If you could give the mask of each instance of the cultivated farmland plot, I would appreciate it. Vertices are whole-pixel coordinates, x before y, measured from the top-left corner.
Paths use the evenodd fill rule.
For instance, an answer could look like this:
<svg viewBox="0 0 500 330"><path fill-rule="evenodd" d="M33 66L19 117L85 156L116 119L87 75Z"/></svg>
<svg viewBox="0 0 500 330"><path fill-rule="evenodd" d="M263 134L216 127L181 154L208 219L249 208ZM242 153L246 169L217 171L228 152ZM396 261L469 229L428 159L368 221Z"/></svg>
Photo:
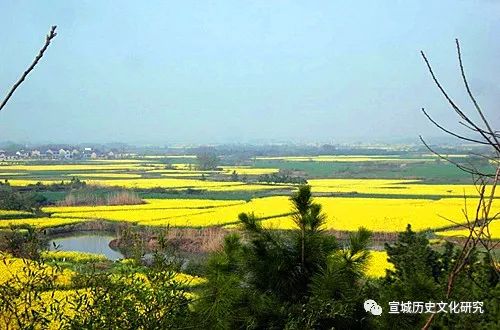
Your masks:
<svg viewBox="0 0 500 330"><path fill-rule="evenodd" d="M252 212L261 219L266 227L278 229L292 229L294 224L289 215L291 211L287 196L296 189L297 184L259 182L260 176L280 172L280 165L315 163L323 164L349 163L353 164L376 163L390 165L394 163L417 163L423 166L436 161L431 155L404 157L396 155L370 156L357 155L341 156L330 156L258 157L254 161L272 161L279 166L271 168L248 165L221 165L218 170L204 171L197 169L195 156L160 156L137 159L95 160L76 163L46 163L42 164L1 162L0 179L13 186L24 187L40 184L49 187L54 184L77 178L91 186L104 187L116 187L140 191L145 194L150 190L161 190L160 198L145 199L145 204L135 205L55 207L51 206L42 209L48 216L35 218L26 214L13 215L1 210L0 216L4 219L0 224L4 228L12 224L29 224L44 228L94 220L101 220L131 223L144 226L199 227L221 226L234 227L240 212ZM308 183L328 216L325 229L345 231L353 231L362 226L377 232L401 232L409 222L417 230L433 230L451 227L466 220L462 210L466 204L474 205L478 190L474 185L457 184L444 175L440 184L429 184L425 177L392 179L374 178L355 179L328 177L308 179ZM202 198L196 194L188 195L194 191L202 192ZM225 193L224 200L217 199ZM448 167L449 172L453 172L454 168ZM458 159L464 155L453 155ZM176 194L181 194L182 198L176 198Z"/></svg>

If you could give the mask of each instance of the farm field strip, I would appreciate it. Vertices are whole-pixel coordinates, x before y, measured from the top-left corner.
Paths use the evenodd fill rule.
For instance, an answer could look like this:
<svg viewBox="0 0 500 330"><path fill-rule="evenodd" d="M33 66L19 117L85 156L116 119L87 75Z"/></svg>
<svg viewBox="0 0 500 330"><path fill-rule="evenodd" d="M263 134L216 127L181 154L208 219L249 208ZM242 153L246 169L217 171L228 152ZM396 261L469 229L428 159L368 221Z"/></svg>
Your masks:
<svg viewBox="0 0 500 330"><path fill-rule="evenodd" d="M86 164L60 164L28 165L14 165L10 164L6 165L2 163L0 166L0 171L17 171L30 172L53 171L64 171L68 172L75 171L83 171L87 170L90 171L113 170L124 170L145 171L149 170L156 169L163 167L165 165L158 164L150 165L148 166L144 164L129 164L125 163L119 164Z"/></svg>
<svg viewBox="0 0 500 330"><path fill-rule="evenodd" d="M25 218L4 220L0 220L0 228L9 228L12 224L12 226L23 225L31 225L37 228L42 229L47 228L56 227L88 221L88 219L80 218L71 218L49 217L42 217L40 218Z"/></svg>
<svg viewBox="0 0 500 330"><path fill-rule="evenodd" d="M476 186L472 185L457 185L449 184L445 185L439 184L428 184L418 183L418 180L404 180L356 179L314 179L307 181L311 186L312 191L316 193L326 193L330 192L345 193L349 193L353 192L363 194L396 195L428 195L449 197L478 196L478 191Z"/></svg>
<svg viewBox="0 0 500 330"><path fill-rule="evenodd" d="M41 256L42 260L46 261L59 262L84 262L82 263L88 262L92 262L103 261L107 260L106 256L102 254L98 254L85 252L75 251L49 250L51 251L42 251Z"/></svg>
<svg viewBox="0 0 500 330"><path fill-rule="evenodd" d="M221 203L211 208L178 208L164 209L158 208L148 211L147 207L151 205L164 203L164 205L171 204L180 201L170 200L159 200L155 201L149 200L151 204L142 204L135 207L127 206L125 210L119 206L98 207L95 209L88 207L55 207L45 208L44 211L49 212L53 212L52 219L62 218L67 219L98 219L114 221L130 221L141 225L164 226L191 226L200 227L224 224L237 221L238 215L243 212L254 212L259 216L279 215L289 213L290 209L288 197L280 196L254 199L249 202L242 202L216 201ZM198 200L189 200L195 206ZM206 201L201 201L201 203L206 203Z"/></svg>
<svg viewBox="0 0 500 330"><path fill-rule="evenodd" d="M205 188L225 186L230 186L234 185L243 184L238 182L229 182L207 181L195 179L184 179L162 178L159 179L153 178L149 179L140 179L118 180L100 180L95 182L89 181L90 184L94 183L96 184L112 186L118 186L128 188L153 188L157 187L168 188Z"/></svg>
<svg viewBox="0 0 500 330"><path fill-rule="evenodd" d="M99 164L135 164L150 163L152 162L144 159L140 159L134 158L132 159L93 159L87 160L87 162Z"/></svg>
<svg viewBox="0 0 500 330"><path fill-rule="evenodd" d="M314 201L321 204L327 217L325 229L354 231L361 227L378 232L392 232L403 231L407 224L411 224L414 230L438 229L454 225L449 219L459 223L467 222L462 212L464 205L464 200L460 198L450 198L438 200L403 199L381 199L359 198L338 198L318 197ZM279 217L263 221L264 227L275 229L288 229L297 228L291 217ZM478 200L469 200L470 205L474 205ZM469 215L472 216L474 212L473 208L469 208Z"/></svg>
<svg viewBox="0 0 500 330"><path fill-rule="evenodd" d="M112 173L97 172L99 173L78 173L64 174L64 176L66 180L69 178L75 177L87 179L85 178L123 178L130 179L141 178L141 174L123 173L116 173L110 172Z"/></svg>
<svg viewBox="0 0 500 330"><path fill-rule="evenodd" d="M191 159L195 159L198 157L195 155L163 155L165 156L160 156L158 157L165 158L169 159L168 158ZM157 156L145 156L145 158L148 158L155 157Z"/></svg>
<svg viewBox="0 0 500 330"><path fill-rule="evenodd" d="M451 230L436 232L436 235L444 237L449 237L464 238L468 237L469 233L470 232L466 229L453 229L455 230ZM491 235L491 238L496 240L500 240L500 219L497 219L492 221L489 226L489 231L489 235ZM484 232L484 234L488 234L487 232Z"/></svg>
<svg viewBox="0 0 500 330"><path fill-rule="evenodd" d="M234 172L239 175L256 175L271 174L278 173L280 169L276 168L257 168L249 166L221 166L221 167L225 174L231 174Z"/></svg>
<svg viewBox="0 0 500 330"><path fill-rule="evenodd" d="M222 200L200 199L145 199L145 204L129 205L94 206L62 206L46 207L42 209L46 212L53 213L53 212L60 213L86 212L105 211L118 211L153 210L176 209L200 209L220 207L229 206L246 203L246 201L240 200Z"/></svg>
<svg viewBox="0 0 500 330"><path fill-rule="evenodd" d="M28 216L33 214L31 212L15 210L4 210L0 209L0 219L5 218L3 217L21 216Z"/></svg>
<svg viewBox="0 0 500 330"><path fill-rule="evenodd" d="M200 214L213 212L209 210L197 209L161 209L157 210L136 210L116 211L118 210L111 211L79 212L65 213L54 213L51 218L55 219L60 217L63 218L70 218L96 220L103 220L123 222L130 222L139 224L144 221L156 221L179 217L183 216L188 217L194 216Z"/></svg>
<svg viewBox="0 0 500 330"><path fill-rule="evenodd" d="M296 188L295 186L287 184L240 184L236 185L220 186L211 187L207 189L208 191L219 192L247 191L271 190L284 190L282 189L288 190Z"/></svg>
<svg viewBox="0 0 500 330"><path fill-rule="evenodd" d="M187 177L194 177L198 179L204 175L204 173L197 173L187 172L183 171L185 172L173 173L160 173L161 178L162 177L171 178L177 178L182 177L180 178ZM151 172L146 172L149 173Z"/></svg>
<svg viewBox="0 0 500 330"><path fill-rule="evenodd" d="M146 209L155 203L170 202L172 207L175 201L167 200L154 200L149 204L122 207L118 206L109 206L93 208L85 207L75 207L45 208L46 212L54 212L53 218L101 219L113 221L130 221L142 225L159 226L200 227L224 225L236 223L238 219L238 215L243 212L253 213L260 218L270 218L262 220L263 225L268 228L277 229L291 229L297 226L288 215L292 211L288 196L274 196L253 199L248 202L244 202L221 204L216 207L196 209L183 208L165 208ZM354 231L361 227L378 232L391 232L404 230L407 224L411 224L414 230L421 230L445 228L454 224L447 219L460 223L464 223L465 219L462 213L464 202L462 198L451 198L436 200L412 199L387 199L318 197L314 200L321 205L327 217L325 229ZM475 209L471 208L469 210L471 216ZM470 200L470 205L478 201Z"/></svg>
<svg viewBox="0 0 500 330"><path fill-rule="evenodd" d="M84 180L88 185L115 187L134 189L148 189L159 188L177 190L197 189L216 192L219 191L254 191L265 190L290 189L294 186L283 184L253 184L241 182L217 181L212 181L195 179L167 178L153 178L125 179L118 178L114 179ZM21 186L35 185L39 182L45 185L58 184L62 180L33 180L11 179L8 182L13 186ZM70 181L67 178L65 182Z"/></svg>
<svg viewBox="0 0 500 330"><path fill-rule="evenodd" d="M180 174L184 173L197 174L207 174L220 173L220 171L212 171L206 170L208 171L197 170L177 169L169 169L163 168L165 169L155 169L147 171L147 173L152 173L171 174Z"/></svg>
<svg viewBox="0 0 500 330"><path fill-rule="evenodd" d="M246 183L236 182L227 182L207 181L195 179L156 178L139 178L137 179L113 179L85 180L88 184L102 186L117 186L125 188L154 188L158 187L167 188L199 188L204 187L204 188L220 186L243 185ZM25 186L39 182L49 185L53 183L59 183L59 180L33 180L13 179L8 181L14 186ZM70 180L70 177L65 180Z"/></svg>
<svg viewBox="0 0 500 330"><path fill-rule="evenodd" d="M128 221L143 225L160 226L200 227L226 225L237 222L238 213L253 212L259 217L268 219L262 221L265 227L280 229L294 228L293 220L284 216L292 212L288 196L298 186L291 184L248 183L235 181L214 181L183 177L205 174L240 175L257 175L277 173L280 169L276 167L265 168L246 166L220 166L223 171L199 171L190 163L160 164L145 160L98 160L81 164L8 165L0 166L0 173L39 173L41 178L51 175L60 175L68 182L70 177L79 177L89 184L104 187L113 187L143 189L164 188L179 192L197 190L208 196L226 193L248 192L246 196L252 197L258 191L281 195L252 199L248 202L241 200L176 199L148 199L145 204L133 205L82 207L45 207L44 211L53 214L51 218L29 218L27 213L23 218L19 214L9 221L2 221L1 227L13 222L17 224L25 222L41 227L98 219L113 221ZM445 218L458 222L465 221L461 212L464 206L464 196L468 196L467 203L473 206L477 192L475 185L453 184L426 184L414 179L309 179L313 194L346 194L350 196L316 197L316 202L321 204L328 217L325 229L355 230L362 226L374 231L387 232L404 230L409 222L415 230L447 228L453 224ZM379 156L258 157L257 159L282 159L292 161L304 158L324 161L349 159L356 161L390 159L399 160L407 158L383 155ZM40 182L44 184L60 183L61 180L33 180L14 177L8 181L14 186L24 186ZM194 155L174 156L169 159L183 158L190 161ZM436 199L425 199L433 195ZM363 197L355 194L368 195ZM4 217L12 218L11 214Z"/></svg>
<svg viewBox="0 0 500 330"><path fill-rule="evenodd" d="M388 156L342 156L296 156L274 157L256 157L255 160L273 160L293 162L426 162L435 161L437 157L422 157L414 158L410 157Z"/></svg>

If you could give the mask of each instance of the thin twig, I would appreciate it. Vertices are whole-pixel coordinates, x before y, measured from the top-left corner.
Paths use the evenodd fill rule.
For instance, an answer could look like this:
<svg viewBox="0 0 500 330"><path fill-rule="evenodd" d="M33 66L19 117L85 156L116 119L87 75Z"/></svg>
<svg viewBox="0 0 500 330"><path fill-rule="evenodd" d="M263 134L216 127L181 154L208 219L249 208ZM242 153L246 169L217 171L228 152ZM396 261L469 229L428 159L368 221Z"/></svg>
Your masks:
<svg viewBox="0 0 500 330"><path fill-rule="evenodd" d="M482 141L465 137L451 131L445 128L438 123L426 112L424 108L421 109L421 110L428 119L430 121L436 126L443 131L451 135L463 140L476 143L485 145L489 145L489 143L487 142Z"/></svg>
<svg viewBox="0 0 500 330"><path fill-rule="evenodd" d="M496 188L500 180L500 146L498 132L493 130L472 93L465 74L459 43L456 39L457 52L462 78L468 94L476 110L480 116L487 129L482 128L467 116L455 103L449 96L436 77L430 64L423 51L421 54L434 82L453 109L463 120L458 123L481 135L482 140L473 139L460 135L445 128L434 120L423 108L422 111L429 121L443 131L459 139L483 145L488 145L495 150L496 158L491 158L485 155L479 155L496 163L496 170L494 175L483 173L476 168L474 164L470 164L470 168L436 152L420 137L423 144L433 153L464 171L472 175L473 181L479 196L479 200L476 207L474 220L469 219L467 202L465 198L465 210L463 210L467 223L463 226L468 230L468 234L459 253L451 271L448 275L446 291L446 299L451 296L457 278L470 262L470 258L477 246L483 246L490 256L490 261L494 270L498 274L494 253L494 249L498 244L492 243L489 225L499 216L497 212L493 217L489 216L492 209ZM436 316L432 313L426 321L422 329L429 329ZM457 222L447 219L451 222L457 224ZM491 188L487 192L487 187Z"/></svg>
<svg viewBox="0 0 500 330"><path fill-rule="evenodd" d="M486 119L478 103L472 93L466 77L462 59L460 45L458 39L455 39L460 68L462 78L468 94L474 105L483 122L487 128L489 133L493 138L498 148L498 146L500 146L499 140L497 138L489 123ZM481 129L479 127L475 126L477 129Z"/></svg>
<svg viewBox="0 0 500 330"><path fill-rule="evenodd" d="M478 170L474 168L470 168L466 167L459 163L452 160L448 157L444 156L433 149L426 143L422 136L419 136L419 137L421 141L429 151L437 156L442 159L454 165L463 171L468 173L474 175L489 177L493 178L494 176L495 175L484 173L482 173Z"/></svg>
<svg viewBox="0 0 500 330"><path fill-rule="evenodd" d="M424 52L422 50L421 55L426 63L428 70L433 80L438 88L457 114L464 120L473 127L478 130L478 131L482 136L488 144L492 145L496 150L500 151L500 146L495 146L494 142L490 140L486 134L482 133L481 129L470 119L468 117L455 103L444 89L435 75L433 70Z"/></svg>
<svg viewBox="0 0 500 330"><path fill-rule="evenodd" d="M44 46L42 47L32 63L19 79L12 87L0 105L0 111L2 110L12 96L16 90L23 82L29 74L35 67L43 56L50 44L52 39L58 34L55 31L57 26L52 26L50 32L47 34Z"/></svg>

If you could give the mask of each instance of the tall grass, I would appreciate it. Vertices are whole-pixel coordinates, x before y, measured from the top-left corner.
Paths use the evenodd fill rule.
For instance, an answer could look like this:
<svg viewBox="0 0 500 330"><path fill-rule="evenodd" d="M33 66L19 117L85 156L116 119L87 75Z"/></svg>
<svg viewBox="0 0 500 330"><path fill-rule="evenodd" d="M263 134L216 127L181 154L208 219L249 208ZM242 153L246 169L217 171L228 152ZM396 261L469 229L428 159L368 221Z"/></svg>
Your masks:
<svg viewBox="0 0 500 330"><path fill-rule="evenodd" d="M143 204L144 202L137 193L125 190L108 192L104 193L94 190L85 190L81 191L72 191L62 200L55 203L59 206L87 206L110 205L130 205Z"/></svg>

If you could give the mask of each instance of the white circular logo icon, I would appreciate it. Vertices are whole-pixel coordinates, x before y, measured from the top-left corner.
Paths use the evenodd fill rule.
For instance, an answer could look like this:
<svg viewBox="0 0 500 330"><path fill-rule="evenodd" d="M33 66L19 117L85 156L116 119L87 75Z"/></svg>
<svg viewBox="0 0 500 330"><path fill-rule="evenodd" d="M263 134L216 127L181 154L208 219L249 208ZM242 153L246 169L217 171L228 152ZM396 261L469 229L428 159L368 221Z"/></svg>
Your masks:
<svg viewBox="0 0 500 330"><path fill-rule="evenodd" d="M369 312L374 315L379 316L382 314L382 307L377 304L374 300L370 299L369 299L364 302L364 308L366 312Z"/></svg>

